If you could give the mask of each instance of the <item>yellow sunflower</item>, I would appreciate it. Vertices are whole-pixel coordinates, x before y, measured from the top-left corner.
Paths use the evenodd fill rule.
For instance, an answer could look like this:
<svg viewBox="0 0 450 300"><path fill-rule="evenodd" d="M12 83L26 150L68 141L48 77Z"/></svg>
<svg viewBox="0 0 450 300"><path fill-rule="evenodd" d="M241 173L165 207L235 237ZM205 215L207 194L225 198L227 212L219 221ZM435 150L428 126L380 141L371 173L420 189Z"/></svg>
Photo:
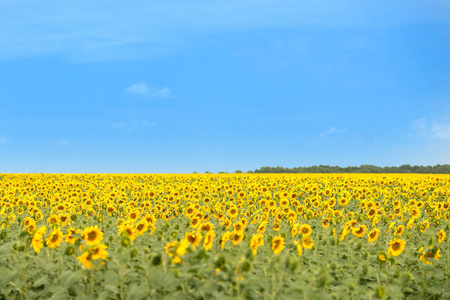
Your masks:
<svg viewBox="0 0 450 300"><path fill-rule="evenodd" d="M43 226L35 232L32 239L31 244L36 253L39 253L41 248L43 247L43 241L42 243L43 236L47 230L47 226Z"/></svg>
<svg viewBox="0 0 450 300"><path fill-rule="evenodd" d="M232 234L232 233L228 231L224 233L221 240L221 249L224 249L225 243L231 238Z"/></svg>
<svg viewBox="0 0 450 300"><path fill-rule="evenodd" d="M134 241L136 239L136 235L134 226L131 224L125 223L119 226L119 234L127 236L131 241Z"/></svg>
<svg viewBox="0 0 450 300"><path fill-rule="evenodd" d="M353 235L358 237L360 238L364 236L367 230L367 226L365 225L360 225L354 228L352 228L352 233Z"/></svg>
<svg viewBox="0 0 450 300"><path fill-rule="evenodd" d="M405 229L405 226L403 225L401 225L397 227L396 228L394 231L394 235L396 235L400 236L404 233Z"/></svg>
<svg viewBox="0 0 450 300"><path fill-rule="evenodd" d="M388 254L393 256L397 256L401 254L404 250L406 242L403 240L396 239L394 240L389 242Z"/></svg>
<svg viewBox="0 0 450 300"><path fill-rule="evenodd" d="M244 237L244 233L241 231L233 231L231 239L234 246L238 245L242 241Z"/></svg>
<svg viewBox="0 0 450 300"><path fill-rule="evenodd" d="M188 247L189 247L190 243L187 237L185 237L185 238L181 240L176 250L176 254L180 256L184 256Z"/></svg>
<svg viewBox="0 0 450 300"><path fill-rule="evenodd" d="M296 245L296 247L298 254L299 258L302 255L303 251L301 243L297 240L295 242L294 240L294 245Z"/></svg>
<svg viewBox="0 0 450 300"><path fill-rule="evenodd" d="M143 235L147 230L148 228L148 224L146 220L141 220L141 221L137 223L135 228L136 230L136 235L139 236Z"/></svg>
<svg viewBox="0 0 450 300"><path fill-rule="evenodd" d="M48 247L52 249L58 247L62 241L64 236L60 229L61 228L56 228L56 230L55 228L47 239L46 238L46 243Z"/></svg>
<svg viewBox="0 0 450 300"><path fill-rule="evenodd" d="M374 228L369 232L368 237L368 241L370 242L374 242L378 239L380 231L379 229L375 227L376 228Z"/></svg>
<svg viewBox="0 0 450 300"><path fill-rule="evenodd" d="M422 246L419 250L419 252L422 252L422 255L420 256L420 260L426 264L433 264L433 263L430 259L438 260L441 256L440 253L440 249L438 249L435 247L430 246L427 252L423 251L423 247Z"/></svg>
<svg viewBox="0 0 450 300"><path fill-rule="evenodd" d="M258 247L264 245L264 241L261 234L258 233L254 235L253 236L250 241L250 247L254 256L255 254L256 256Z"/></svg>
<svg viewBox="0 0 450 300"><path fill-rule="evenodd" d="M272 250L274 251L274 255L277 255L283 250L284 246L284 238L282 236L278 236L274 238L272 242Z"/></svg>
<svg viewBox="0 0 450 300"><path fill-rule="evenodd" d="M203 246L206 251L208 251L212 248L213 242L215 235L214 231L212 230L206 233L203 243Z"/></svg>
<svg viewBox="0 0 450 300"><path fill-rule="evenodd" d="M308 236L309 237L304 237L302 238L302 242L303 248L308 249L312 249L314 245L314 243L312 239Z"/></svg>
<svg viewBox="0 0 450 300"><path fill-rule="evenodd" d="M445 240L446 235L445 231L442 230L442 229L438 232L437 236L438 238L438 242L440 243Z"/></svg>
<svg viewBox="0 0 450 300"><path fill-rule="evenodd" d="M77 257L77 259L82 265L83 269L89 269L93 267L93 265L91 261L92 260L92 256L89 250L85 250L81 255Z"/></svg>
<svg viewBox="0 0 450 300"><path fill-rule="evenodd" d="M101 242L103 238L103 232L99 229L97 225L93 226L91 226L84 229L81 234L82 238L86 241L86 245L93 246L101 243Z"/></svg>
<svg viewBox="0 0 450 300"><path fill-rule="evenodd" d="M299 230L300 232L304 237L309 236L312 232L311 226L307 224L302 224L304 225L301 225Z"/></svg>
<svg viewBox="0 0 450 300"><path fill-rule="evenodd" d="M106 259L108 254L109 253L105 250L108 248L106 245L102 244L95 246L90 249L91 258L94 260L102 259Z"/></svg>
<svg viewBox="0 0 450 300"><path fill-rule="evenodd" d="M378 253L377 257L380 262L385 262L387 259L387 255L383 252L379 252L381 253Z"/></svg>
<svg viewBox="0 0 450 300"><path fill-rule="evenodd" d="M202 235L194 232L189 232L191 233L187 233L186 236L187 240L189 241L195 251L196 248L199 244L202 237Z"/></svg>

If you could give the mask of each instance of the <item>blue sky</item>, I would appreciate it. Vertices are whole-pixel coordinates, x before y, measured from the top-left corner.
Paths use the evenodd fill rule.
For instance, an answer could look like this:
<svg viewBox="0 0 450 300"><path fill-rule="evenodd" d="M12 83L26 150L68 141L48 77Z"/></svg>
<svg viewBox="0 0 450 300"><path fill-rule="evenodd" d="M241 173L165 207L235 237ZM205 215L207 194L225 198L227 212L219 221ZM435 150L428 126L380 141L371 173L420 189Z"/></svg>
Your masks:
<svg viewBox="0 0 450 300"><path fill-rule="evenodd" d="M110 1L106 4L83 0L71 1L0 0L0 172L129 173L183 173L213 171L253 170L262 166L359 165L429 165L450 163L450 3L446 1L298 1L236 0Z"/></svg>

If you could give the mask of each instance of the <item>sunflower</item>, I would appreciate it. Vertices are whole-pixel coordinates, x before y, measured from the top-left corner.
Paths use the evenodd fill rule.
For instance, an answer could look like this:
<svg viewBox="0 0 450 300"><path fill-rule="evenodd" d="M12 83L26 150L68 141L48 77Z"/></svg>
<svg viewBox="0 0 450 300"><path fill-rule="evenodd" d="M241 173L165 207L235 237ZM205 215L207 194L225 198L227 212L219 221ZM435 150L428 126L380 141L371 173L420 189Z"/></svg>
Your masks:
<svg viewBox="0 0 450 300"><path fill-rule="evenodd" d="M378 253L377 257L380 262L385 262L387 259L387 255L383 252L379 252L381 253Z"/></svg>
<svg viewBox="0 0 450 300"><path fill-rule="evenodd" d="M367 213L367 218L371 219L372 218L377 214L377 210L375 208L371 208Z"/></svg>
<svg viewBox="0 0 450 300"><path fill-rule="evenodd" d="M279 222L275 222L273 226L273 230L275 231L279 231L281 228L281 224Z"/></svg>
<svg viewBox="0 0 450 300"><path fill-rule="evenodd" d="M233 225L234 231L240 231L244 229L244 227L242 223L239 222Z"/></svg>
<svg viewBox="0 0 450 300"><path fill-rule="evenodd" d="M432 265L433 263L430 259L438 260L441 256L440 253L440 249L437 249L437 247L434 247L430 246L428 251L423 251L423 247L422 246L419 250L419 252L422 252L422 255L420 256L420 260L426 264L428 264Z"/></svg>
<svg viewBox="0 0 450 300"><path fill-rule="evenodd" d="M87 245L91 246L95 245L100 244L103 238L103 232L99 229L97 225L93 226L91 226L84 229L81 233L82 238L85 240L86 244Z"/></svg>
<svg viewBox="0 0 450 300"><path fill-rule="evenodd" d="M207 223L202 224L199 229L200 231L204 231L208 232L212 230L214 230L214 226L211 222L207 222Z"/></svg>
<svg viewBox="0 0 450 300"><path fill-rule="evenodd" d="M390 241L389 243L388 254L393 256L397 256L401 254L404 250L406 242L403 240L395 239L394 241Z"/></svg>
<svg viewBox="0 0 450 300"><path fill-rule="evenodd" d="M264 241L261 234L258 233L254 235L253 236L250 241L250 247L252 251L253 255L255 255L257 254L257 250L259 246L263 246L264 245Z"/></svg>
<svg viewBox="0 0 450 300"><path fill-rule="evenodd" d="M395 226L395 222L391 222L388 227L387 233L388 231L389 233L391 229Z"/></svg>
<svg viewBox="0 0 450 300"><path fill-rule="evenodd" d="M396 235L400 236L404 233L405 229L404 225L401 225L397 227L394 231L394 235Z"/></svg>
<svg viewBox="0 0 450 300"><path fill-rule="evenodd" d="M303 248L308 249L312 249L314 245L314 243L312 239L308 236L309 237L304 237L302 238L302 242Z"/></svg>
<svg viewBox="0 0 450 300"><path fill-rule="evenodd" d="M241 231L233 231L231 239L232 239L232 243L234 246L238 245L242 241L244 237L244 233Z"/></svg>
<svg viewBox="0 0 450 300"><path fill-rule="evenodd" d="M59 216L61 224L62 227L63 225L63 227L67 225L68 222L70 222L70 215L66 213L64 214L63 214L60 216Z"/></svg>
<svg viewBox="0 0 450 300"><path fill-rule="evenodd" d="M331 224L330 219L331 218L324 218L322 221L322 228L325 228L323 229L330 227Z"/></svg>
<svg viewBox="0 0 450 300"><path fill-rule="evenodd" d="M199 244L202 237L202 235L194 232L189 232L191 233L187 233L186 236L187 239L192 246L195 251L196 248Z"/></svg>
<svg viewBox="0 0 450 300"><path fill-rule="evenodd" d="M91 261L92 259L92 255L89 250L86 250L79 256L77 258L82 265L83 269L89 269L93 267L93 265Z"/></svg>
<svg viewBox="0 0 450 300"><path fill-rule="evenodd" d="M60 229L61 228L56 228L56 230L55 228L47 239L46 238L46 243L48 247L52 249L58 247L62 241L64 236Z"/></svg>
<svg viewBox="0 0 450 300"><path fill-rule="evenodd" d="M344 197L339 199L339 204L343 207L347 206L349 204L349 200L346 198Z"/></svg>
<svg viewBox="0 0 450 300"><path fill-rule="evenodd" d="M79 239L73 236L81 231L72 227L68 229L68 233L66 235L65 241L66 243L75 244L75 241Z"/></svg>
<svg viewBox="0 0 450 300"><path fill-rule="evenodd" d="M128 219L135 221L136 221L139 216L139 212L134 211L132 212L128 215Z"/></svg>
<svg viewBox="0 0 450 300"><path fill-rule="evenodd" d="M191 219L190 226L193 228L197 228L200 224L199 218L197 217L195 217Z"/></svg>
<svg viewBox="0 0 450 300"><path fill-rule="evenodd" d="M57 225L60 221L57 215L53 215L51 216L46 220L49 222L50 226L52 226Z"/></svg>
<svg viewBox="0 0 450 300"><path fill-rule="evenodd" d="M299 230L299 226L300 226L299 224L295 224L292 226L291 233L292 237L295 237L297 234Z"/></svg>
<svg viewBox="0 0 450 300"><path fill-rule="evenodd" d="M231 207L228 211L229 216L230 214L230 219L234 220L237 216L238 212L238 209L235 207Z"/></svg>
<svg viewBox="0 0 450 300"><path fill-rule="evenodd" d="M136 230L136 235L138 236L143 235L148 228L148 224L146 220L141 220L141 221L137 223L135 228Z"/></svg>
<svg viewBox="0 0 450 300"><path fill-rule="evenodd" d="M169 257L173 257L173 252L172 254L171 249L176 247L178 245L178 241L174 241L172 242L167 244L164 249L165 249L165 253L167 253Z"/></svg>
<svg viewBox="0 0 450 300"><path fill-rule="evenodd" d="M36 223L34 219L30 217L26 217L23 223L23 224L25 227L26 228L30 227L31 225L35 225Z"/></svg>
<svg viewBox="0 0 450 300"><path fill-rule="evenodd" d="M301 234L305 237L309 236L312 232L311 226L307 224L302 224L304 225L301 225L299 230Z"/></svg>
<svg viewBox="0 0 450 300"><path fill-rule="evenodd" d="M119 226L119 235L126 236L132 241L133 241L136 239L136 235L134 226L130 224L126 223L123 224Z"/></svg>
<svg viewBox="0 0 450 300"><path fill-rule="evenodd" d="M257 232L260 233L264 233L266 229L267 223L266 221L261 221L261 222L258 227Z"/></svg>
<svg viewBox="0 0 450 300"><path fill-rule="evenodd" d="M228 231L224 233L221 239L221 249L224 249L225 243L231 238L232 234L232 233Z"/></svg>
<svg viewBox="0 0 450 300"><path fill-rule="evenodd" d="M297 240L295 242L294 240L294 245L296 245L296 247L298 254L299 258L303 253L303 251L301 243Z"/></svg>
<svg viewBox="0 0 450 300"><path fill-rule="evenodd" d="M106 250L108 247L106 245L102 244L95 246L90 249L91 258L94 260L103 259L105 260L107 257L108 253Z"/></svg>
<svg viewBox="0 0 450 300"><path fill-rule="evenodd" d="M208 251L212 248L213 242L215 235L214 231L212 230L207 232L203 241L203 246L206 251Z"/></svg>
<svg viewBox="0 0 450 300"><path fill-rule="evenodd" d="M27 228L27 230L31 235L34 231L36 226L35 224L30 224Z"/></svg>
<svg viewBox="0 0 450 300"><path fill-rule="evenodd" d="M180 256L184 256L188 247L189 247L190 243L188 238L186 236L185 238L181 240L176 250L176 254Z"/></svg>
<svg viewBox="0 0 450 300"><path fill-rule="evenodd" d="M36 253L39 253L41 248L43 247L43 243L42 240L43 236L47 230L46 226L43 226L35 232L32 239L31 244Z"/></svg>
<svg viewBox="0 0 450 300"><path fill-rule="evenodd" d="M374 242L378 239L380 231L379 229L375 227L376 228L374 228L369 232L368 237L368 241L370 242Z"/></svg>
<svg viewBox="0 0 450 300"><path fill-rule="evenodd" d="M345 239L346 235L352 230L352 227L350 226L344 226L343 230L340 235L340 239L341 241Z"/></svg>
<svg viewBox="0 0 450 300"><path fill-rule="evenodd" d="M440 243L445 240L446 235L445 231L442 230L442 229L438 232L437 236L438 238L438 242Z"/></svg>
<svg viewBox="0 0 450 300"><path fill-rule="evenodd" d="M274 251L274 255L277 255L283 250L284 246L284 238L282 236L278 236L274 238L272 242L272 250Z"/></svg>
<svg viewBox="0 0 450 300"><path fill-rule="evenodd" d="M358 237L360 238L364 236L367 230L367 226L365 225L360 225L354 228L352 228L352 233L353 235Z"/></svg>

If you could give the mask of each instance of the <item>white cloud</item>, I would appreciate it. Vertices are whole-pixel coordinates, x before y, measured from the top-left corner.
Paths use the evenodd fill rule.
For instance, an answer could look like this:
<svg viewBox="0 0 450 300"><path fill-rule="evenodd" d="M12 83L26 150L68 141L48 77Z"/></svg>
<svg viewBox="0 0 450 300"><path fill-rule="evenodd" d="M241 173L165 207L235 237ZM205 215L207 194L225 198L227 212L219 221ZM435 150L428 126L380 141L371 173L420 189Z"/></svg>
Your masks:
<svg viewBox="0 0 450 300"><path fill-rule="evenodd" d="M425 118L420 118L422 119L417 119L412 122L410 127L413 133L408 134L409 137L418 138L426 138L438 141L446 141L444 142L450 141L450 122L447 122L432 120L431 121Z"/></svg>
<svg viewBox="0 0 450 300"><path fill-rule="evenodd" d="M139 120L134 119L124 122L115 122L111 124L111 128L117 130L122 130L128 132L144 131L154 127L156 126L156 123L147 121L145 120Z"/></svg>
<svg viewBox="0 0 450 300"><path fill-rule="evenodd" d="M450 141L450 124L433 124L431 128L431 136L437 139L444 141Z"/></svg>
<svg viewBox="0 0 450 300"><path fill-rule="evenodd" d="M140 82L141 83L137 83L133 84L125 89L127 93L150 98L167 98L172 96L172 92L171 91L168 87L164 87L160 89L155 87L150 86L146 83Z"/></svg>
<svg viewBox="0 0 450 300"><path fill-rule="evenodd" d="M63 140L59 140L54 143L58 146L66 146L70 143L65 139L61 139Z"/></svg>
<svg viewBox="0 0 450 300"><path fill-rule="evenodd" d="M332 127L325 131L320 133L319 137L322 138L329 136L338 134L347 132L347 130L345 129L341 129L336 127Z"/></svg>
<svg viewBox="0 0 450 300"><path fill-rule="evenodd" d="M0 139L0 144L5 144L9 142L9 139L3 136L1 136Z"/></svg>

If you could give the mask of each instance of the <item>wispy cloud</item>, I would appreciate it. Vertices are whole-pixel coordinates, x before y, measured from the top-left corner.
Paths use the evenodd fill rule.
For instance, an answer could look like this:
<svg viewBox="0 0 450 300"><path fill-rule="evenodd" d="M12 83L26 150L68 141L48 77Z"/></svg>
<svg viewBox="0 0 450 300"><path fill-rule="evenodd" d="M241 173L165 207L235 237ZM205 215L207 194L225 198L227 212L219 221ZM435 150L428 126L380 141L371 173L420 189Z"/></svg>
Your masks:
<svg viewBox="0 0 450 300"><path fill-rule="evenodd" d="M106 8L103 3L84 0L74 1L38 0L18 0L14 1L0 1L0 57L12 57L62 55L78 61L120 60L147 57L159 57L181 52L187 47L195 47L194 38L218 33L252 31L256 29L277 28L312 28L360 27L371 26L380 27L393 26L426 21L447 22L450 6L444 1L426 1L412 0L408 2L408 10L404 10L404 5L400 2L343 0L338 2L319 0L307 0L303 1L291 0L279 1L271 0L215 1L200 0L196 1L135 1L132 6L127 2L115 0L109 1Z"/></svg>
<svg viewBox="0 0 450 300"><path fill-rule="evenodd" d="M7 137L3 136L1 136L0 139L0 144L6 144L10 141L9 140Z"/></svg>
<svg viewBox="0 0 450 300"><path fill-rule="evenodd" d="M61 139L63 140L59 140L54 143L58 146L66 146L70 143L65 139Z"/></svg>
<svg viewBox="0 0 450 300"><path fill-rule="evenodd" d="M147 121L145 120L139 120L134 119L124 122L117 122L111 123L111 128L115 130L119 130L127 132L145 131L156 126L156 123Z"/></svg>
<svg viewBox="0 0 450 300"><path fill-rule="evenodd" d="M410 126L412 132L407 136L415 138L425 138L432 139L438 141L443 141L447 142L450 141L450 122L431 120L424 118L420 118L422 119L417 119L412 122Z"/></svg>
<svg viewBox="0 0 450 300"><path fill-rule="evenodd" d="M127 93L145 97L150 98L168 98L172 96L172 92L168 87L164 87L160 89L155 87L150 86L145 83L141 82L139 83L135 83L125 89Z"/></svg>
<svg viewBox="0 0 450 300"><path fill-rule="evenodd" d="M332 127L327 130L323 132L320 133L319 138L323 138L333 136L339 134L346 133L347 131L346 129L342 129L337 127Z"/></svg>

